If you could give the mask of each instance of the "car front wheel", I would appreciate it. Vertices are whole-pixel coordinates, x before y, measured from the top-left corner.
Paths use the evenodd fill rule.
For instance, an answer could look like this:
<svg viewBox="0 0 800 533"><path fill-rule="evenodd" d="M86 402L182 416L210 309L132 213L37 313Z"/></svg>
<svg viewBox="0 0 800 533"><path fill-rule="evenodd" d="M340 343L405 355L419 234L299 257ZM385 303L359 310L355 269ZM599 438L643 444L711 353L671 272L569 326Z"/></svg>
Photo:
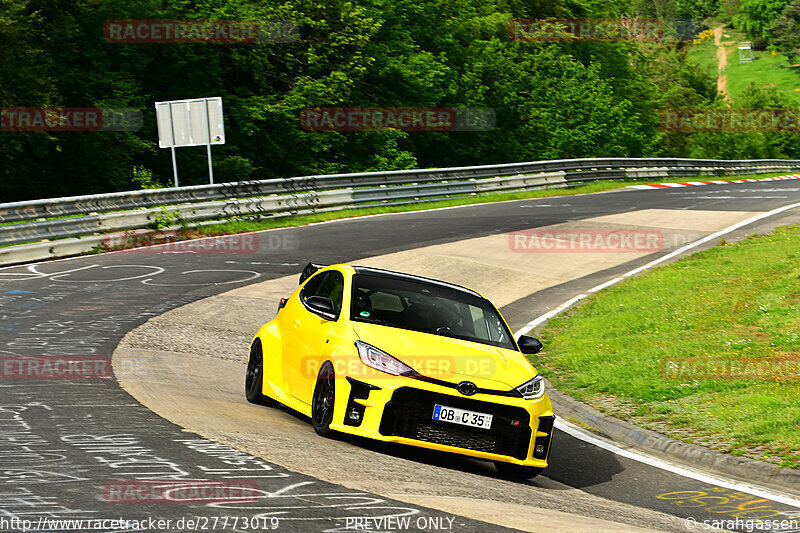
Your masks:
<svg viewBox="0 0 800 533"><path fill-rule="evenodd" d="M335 372L331 361L326 361L320 369L315 386L312 401L312 424L316 433L321 436L326 437L332 437L335 432L329 428L334 416L335 393Z"/></svg>
<svg viewBox="0 0 800 533"><path fill-rule="evenodd" d="M251 346L250 355L248 362L245 383L245 391L247 400L252 403L262 405L275 406L279 403L262 394L263 386L263 358L262 347L260 339L256 339Z"/></svg>

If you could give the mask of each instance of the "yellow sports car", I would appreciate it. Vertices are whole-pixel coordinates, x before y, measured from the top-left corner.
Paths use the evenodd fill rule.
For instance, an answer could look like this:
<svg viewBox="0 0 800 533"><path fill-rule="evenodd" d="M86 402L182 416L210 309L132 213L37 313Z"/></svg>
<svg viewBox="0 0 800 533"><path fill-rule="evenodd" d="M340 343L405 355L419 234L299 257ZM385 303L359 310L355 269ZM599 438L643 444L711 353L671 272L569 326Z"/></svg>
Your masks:
<svg viewBox="0 0 800 533"><path fill-rule="evenodd" d="M524 354L538 353L543 346L536 338L521 336L516 343L505 321L495 307L477 292L449 283L386 270L341 264L326 266L308 264L301 275L299 288L289 297L281 300L276 318L260 327L251 345L245 381L246 397L250 402L268 405L282 404L311 418L315 432L326 437L338 432L492 460L501 476L527 480L539 474L547 465L555 417L542 380Z"/></svg>

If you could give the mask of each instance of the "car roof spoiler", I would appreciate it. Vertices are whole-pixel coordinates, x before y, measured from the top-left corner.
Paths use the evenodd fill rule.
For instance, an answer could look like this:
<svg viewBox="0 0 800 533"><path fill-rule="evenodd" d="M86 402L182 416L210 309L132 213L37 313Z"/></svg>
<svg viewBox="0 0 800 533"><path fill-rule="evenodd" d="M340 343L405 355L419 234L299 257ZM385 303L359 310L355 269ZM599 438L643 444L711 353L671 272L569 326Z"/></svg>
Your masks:
<svg viewBox="0 0 800 533"><path fill-rule="evenodd" d="M315 273L320 269L329 265L318 264L312 263L308 263L304 268L299 278L298 284L302 284L306 279Z"/></svg>

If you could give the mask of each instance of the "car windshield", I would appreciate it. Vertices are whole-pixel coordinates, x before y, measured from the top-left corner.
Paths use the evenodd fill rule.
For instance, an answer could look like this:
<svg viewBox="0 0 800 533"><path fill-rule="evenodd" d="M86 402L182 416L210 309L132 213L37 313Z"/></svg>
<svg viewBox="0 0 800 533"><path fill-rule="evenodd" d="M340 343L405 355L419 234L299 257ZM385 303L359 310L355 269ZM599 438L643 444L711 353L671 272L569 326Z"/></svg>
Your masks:
<svg viewBox="0 0 800 533"><path fill-rule="evenodd" d="M516 350L511 334L495 308L488 300L457 289L422 281L399 279L393 277L367 274L353 275L351 320L365 322L466 340Z"/></svg>

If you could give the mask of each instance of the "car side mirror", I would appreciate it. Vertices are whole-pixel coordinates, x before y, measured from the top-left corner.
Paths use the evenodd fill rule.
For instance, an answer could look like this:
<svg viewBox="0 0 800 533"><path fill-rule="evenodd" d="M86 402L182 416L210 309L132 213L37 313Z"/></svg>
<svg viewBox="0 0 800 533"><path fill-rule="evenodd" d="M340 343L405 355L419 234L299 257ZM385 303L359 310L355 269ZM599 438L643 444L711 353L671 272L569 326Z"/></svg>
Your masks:
<svg viewBox="0 0 800 533"><path fill-rule="evenodd" d="M304 301L309 310L329 320L335 320L336 314L333 302L330 298L319 296L311 296Z"/></svg>
<svg viewBox="0 0 800 533"><path fill-rule="evenodd" d="M524 354L534 354L538 353L542 350L543 346L540 340L536 338L528 336L523 335L519 337L517 342L521 352Z"/></svg>

